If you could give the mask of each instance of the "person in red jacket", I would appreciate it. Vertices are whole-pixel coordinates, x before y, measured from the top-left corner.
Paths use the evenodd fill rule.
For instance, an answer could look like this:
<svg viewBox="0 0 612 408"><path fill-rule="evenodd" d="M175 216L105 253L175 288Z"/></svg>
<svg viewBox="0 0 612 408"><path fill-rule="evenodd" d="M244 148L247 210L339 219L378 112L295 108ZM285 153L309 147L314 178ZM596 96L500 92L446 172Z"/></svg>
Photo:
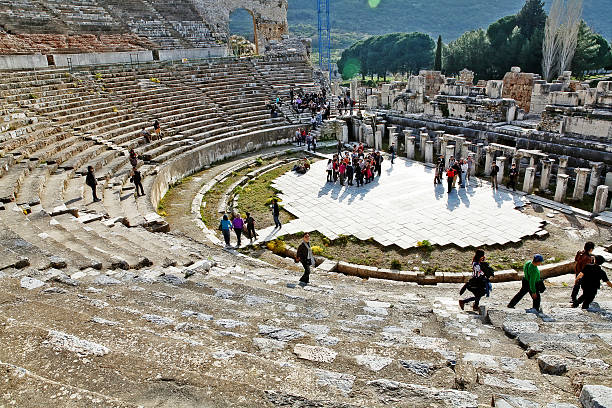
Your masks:
<svg viewBox="0 0 612 408"><path fill-rule="evenodd" d="M455 172L450 166L446 171L448 190L448 194L450 194L452 189L453 181L455 176Z"/></svg>
<svg viewBox="0 0 612 408"><path fill-rule="evenodd" d="M581 273L586 265L593 263L594 259L593 260L592 252L595 247L594 243L589 241L585 243L583 250L577 252L575 258L575 272L576 278ZM571 293L571 303L577 302L576 301L581 285L580 279L577 278L576 281Z"/></svg>

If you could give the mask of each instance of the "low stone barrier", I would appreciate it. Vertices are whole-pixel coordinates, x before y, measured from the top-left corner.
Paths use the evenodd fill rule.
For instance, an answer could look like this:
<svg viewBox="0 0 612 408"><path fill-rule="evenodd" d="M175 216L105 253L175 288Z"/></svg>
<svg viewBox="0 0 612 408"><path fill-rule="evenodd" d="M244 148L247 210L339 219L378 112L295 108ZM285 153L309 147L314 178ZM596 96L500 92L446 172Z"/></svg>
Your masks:
<svg viewBox="0 0 612 408"><path fill-rule="evenodd" d="M3 70L29 69L40 68L48 68L48 63L47 59L45 55L36 54L34 55L6 55L0 56L0 69Z"/></svg>
<svg viewBox="0 0 612 408"><path fill-rule="evenodd" d="M70 64L73 66L82 66L106 64L148 62L153 61L153 55L152 51L148 50L146 51L112 52L94 53L64 54L53 54L53 60L56 67L65 67L69 66L68 59L70 59Z"/></svg>
<svg viewBox="0 0 612 408"><path fill-rule="evenodd" d="M288 143L293 137L298 125L292 125L279 128L253 132L243 135L229 137L206 144L177 157L164 166L160 168L151 186L150 197L150 202L153 208L157 208L157 206L168 190L170 185L211 165L216 162L248 152L260 150L266 147Z"/></svg>

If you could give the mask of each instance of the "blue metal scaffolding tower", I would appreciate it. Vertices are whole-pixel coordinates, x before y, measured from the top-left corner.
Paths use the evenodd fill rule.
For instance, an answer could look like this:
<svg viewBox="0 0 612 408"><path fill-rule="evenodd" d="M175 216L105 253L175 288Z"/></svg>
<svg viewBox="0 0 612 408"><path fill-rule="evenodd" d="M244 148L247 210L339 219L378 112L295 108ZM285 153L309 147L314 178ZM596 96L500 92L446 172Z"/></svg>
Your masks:
<svg viewBox="0 0 612 408"><path fill-rule="evenodd" d="M330 81L331 83L331 33L330 10L330 0L317 0L318 24L319 55L319 65L322 71L328 71Z"/></svg>

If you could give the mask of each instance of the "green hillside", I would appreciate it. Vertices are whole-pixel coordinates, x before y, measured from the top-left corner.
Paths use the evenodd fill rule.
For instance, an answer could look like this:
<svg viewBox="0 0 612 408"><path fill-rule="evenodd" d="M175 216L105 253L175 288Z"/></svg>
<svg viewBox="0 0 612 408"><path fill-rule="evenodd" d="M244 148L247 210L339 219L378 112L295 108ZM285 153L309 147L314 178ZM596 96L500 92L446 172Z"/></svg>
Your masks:
<svg viewBox="0 0 612 408"><path fill-rule="evenodd" d="M396 32L421 32L430 34L435 39L440 33L446 43L457 38L466 31L478 28L484 28L501 17L517 13L524 4L524 0L493 1L489 0L331 0L331 17L334 36L336 36L336 47L344 48L351 44L351 40L360 38L365 34L382 34ZM317 21L316 8L317 0L289 0L289 23L293 32L310 35L315 39ZM584 19L597 32L601 33L606 39L612 39L612 0L585 0ZM374 8L370 7L370 3L379 4ZM548 0L547 5L552 1Z"/></svg>

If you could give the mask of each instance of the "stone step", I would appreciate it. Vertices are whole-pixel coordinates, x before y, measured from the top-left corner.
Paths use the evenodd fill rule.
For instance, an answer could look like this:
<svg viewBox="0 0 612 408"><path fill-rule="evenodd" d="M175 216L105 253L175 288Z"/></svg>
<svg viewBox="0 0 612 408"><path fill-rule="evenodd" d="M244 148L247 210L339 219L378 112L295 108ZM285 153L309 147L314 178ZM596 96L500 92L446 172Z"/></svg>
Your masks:
<svg viewBox="0 0 612 408"><path fill-rule="evenodd" d="M93 267L99 267L103 266L96 261L68 248L63 241L57 241L49 234L47 226L39 222L33 221L30 218L37 215L35 214L26 217L16 205L13 205L4 211L0 211L0 218L3 228L9 229L15 234L41 251L46 254L52 254L67 260L70 266L77 269L83 269Z"/></svg>
<svg viewBox="0 0 612 408"><path fill-rule="evenodd" d="M18 205L22 205L26 204L32 206L39 204L42 190L50 173L56 169L55 165L40 164L32 172L26 176L20 189L16 197L16 202Z"/></svg>

